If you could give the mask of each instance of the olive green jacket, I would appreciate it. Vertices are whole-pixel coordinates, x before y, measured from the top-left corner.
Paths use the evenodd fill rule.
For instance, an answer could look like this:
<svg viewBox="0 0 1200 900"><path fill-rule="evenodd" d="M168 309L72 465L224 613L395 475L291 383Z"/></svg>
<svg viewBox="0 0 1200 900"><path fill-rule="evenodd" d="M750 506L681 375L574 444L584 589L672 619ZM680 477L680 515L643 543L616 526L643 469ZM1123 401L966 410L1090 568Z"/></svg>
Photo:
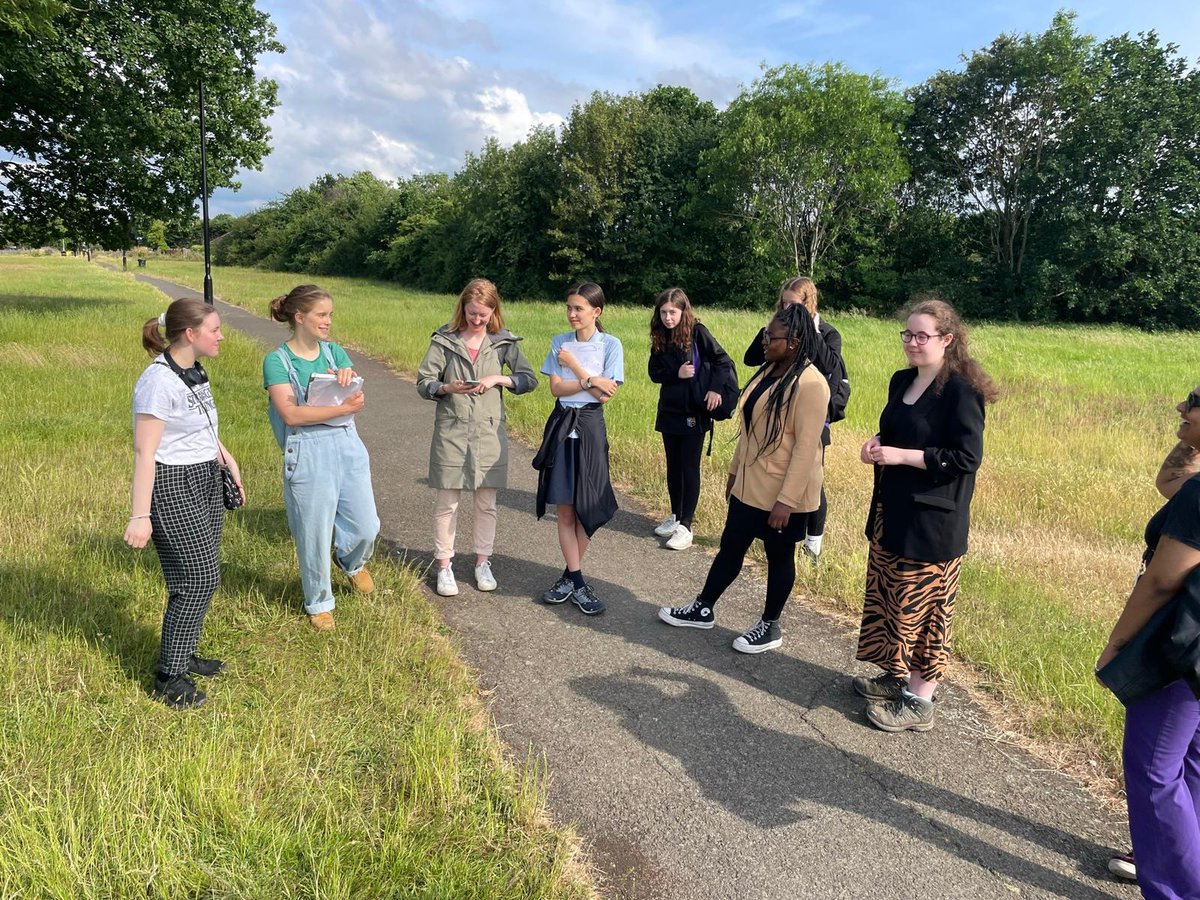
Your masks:
<svg viewBox="0 0 1200 900"><path fill-rule="evenodd" d="M512 394L531 392L537 385L537 376L519 348L520 338L505 330L487 336L474 363L461 339L445 325L432 334L430 346L418 368L417 387L420 396L437 402L429 465L429 482L431 487L442 489L502 488L506 486L507 460L507 441L502 387L493 388L480 395L450 394L439 396L435 393L443 384L458 380L478 380L488 375L504 374L502 368L506 367L513 383Z"/></svg>

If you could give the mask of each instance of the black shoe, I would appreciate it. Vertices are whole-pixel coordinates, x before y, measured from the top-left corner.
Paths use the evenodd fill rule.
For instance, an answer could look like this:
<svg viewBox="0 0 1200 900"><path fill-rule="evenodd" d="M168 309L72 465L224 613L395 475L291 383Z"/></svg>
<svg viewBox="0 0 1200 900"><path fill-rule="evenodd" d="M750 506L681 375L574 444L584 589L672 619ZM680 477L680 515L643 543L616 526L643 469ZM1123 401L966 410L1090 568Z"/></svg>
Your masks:
<svg viewBox="0 0 1200 900"><path fill-rule="evenodd" d="M206 697L186 673L181 673L171 676L159 672L155 675L153 695L173 709L182 709L198 707L204 704Z"/></svg>
<svg viewBox="0 0 1200 900"><path fill-rule="evenodd" d="M564 575L559 578L550 589L543 593L540 598L543 603L552 604L559 604L564 602L570 598L574 589L574 585L570 578Z"/></svg>
<svg viewBox="0 0 1200 900"><path fill-rule="evenodd" d="M690 603L684 606L673 608L664 607L659 609L658 616L661 620L673 626L709 629L714 627L715 617L711 606L704 604L698 597Z"/></svg>
<svg viewBox="0 0 1200 900"><path fill-rule="evenodd" d="M757 623L733 641L733 648L741 653L754 654L761 653L781 646L782 642L781 631L778 621L768 621L761 619Z"/></svg>
<svg viewBox="0 0 1200 900"><path fill-rule="evenodd" d="M605 611L605 604L595 595L590 586L585 584L582 588L575 589L570 596L571 601L577 606L582 613L589 616L598 615Z"/></svg>
<svg viewBox="0 0 1200 900"><path fill-rule="evenodd" d="M225 671L227 667L225 663L218 659L209 659L199 657L193 654L188 660L187 669L188 674L206 677L213 677Z"/></svg>

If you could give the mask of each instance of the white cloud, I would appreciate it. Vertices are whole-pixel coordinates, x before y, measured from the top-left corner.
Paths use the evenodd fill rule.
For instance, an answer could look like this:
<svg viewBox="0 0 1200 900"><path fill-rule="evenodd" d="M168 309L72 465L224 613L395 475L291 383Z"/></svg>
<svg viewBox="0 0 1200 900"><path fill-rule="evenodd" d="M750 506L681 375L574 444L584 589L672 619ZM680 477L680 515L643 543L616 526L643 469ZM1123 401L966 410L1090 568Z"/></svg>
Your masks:
<svg viewBox="0 0 1200 900"><path fill-rule="evenodd" d="M515 88L492 86L485 89L476 96L481 109L464 111L467 118L480 124L488 135L496 138L501 144L510 145L525 138L532 127L546 125L557 128L564 123L563 117L553 112L536 113L531 111L527 98Z"/></svg>

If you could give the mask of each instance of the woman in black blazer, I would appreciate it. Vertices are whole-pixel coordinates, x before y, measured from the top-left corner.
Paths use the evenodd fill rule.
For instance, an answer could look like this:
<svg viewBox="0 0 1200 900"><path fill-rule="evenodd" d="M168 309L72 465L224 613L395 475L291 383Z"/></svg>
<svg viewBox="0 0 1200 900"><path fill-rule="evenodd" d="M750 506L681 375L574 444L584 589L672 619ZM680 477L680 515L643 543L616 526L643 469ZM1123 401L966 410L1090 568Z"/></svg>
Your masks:
<svg viewBox="0 0 1200 900"><path fill-rule="evenodd" d="M874 678L854 677L853 689L869 701L865 715L872 724L886 731L926 731L933 727L933 694L945 671L961 558L967 548L970 503L983 453L984 404L997 398L994 384L969 353L965 328L952 306L940 300L920 298L910 310L901 337L910 366L893 374L878 434L862 445L861 461L874 467L875 484L865 533L870 543L864 609L856 658L879 666L884 673Z"/></svg>

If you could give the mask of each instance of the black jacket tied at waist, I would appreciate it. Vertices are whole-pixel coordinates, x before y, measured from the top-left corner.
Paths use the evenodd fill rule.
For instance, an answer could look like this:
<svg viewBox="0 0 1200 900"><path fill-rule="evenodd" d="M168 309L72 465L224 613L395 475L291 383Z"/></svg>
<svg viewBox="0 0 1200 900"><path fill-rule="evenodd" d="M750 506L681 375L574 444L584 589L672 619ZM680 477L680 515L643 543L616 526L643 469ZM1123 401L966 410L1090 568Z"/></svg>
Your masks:
<svg viewBox="0 0 1200 900"><path fill-rule="evenodd" d="M1200 567L1190 573L1175 596L1154 614L1112 661L1097 672L1097 676L1114 694L1126 707L1152 694L1181 678L1187 681L1195 695L1200 699Z"/></svg>
<svg viewBox="0 0 1200 900"><path fill-rule="evenodd" d="M541 445L533 460L532 466L539 471L536 502L536 515L540 520L545 514L550 473L559 448L572 432L578 433L579 455L574 484L575 514L589 538L615 515L618 505L611 485L609 471L609 449L602 404L590 403L581 407L565 407L557 400L545 426Z"/></svg>

